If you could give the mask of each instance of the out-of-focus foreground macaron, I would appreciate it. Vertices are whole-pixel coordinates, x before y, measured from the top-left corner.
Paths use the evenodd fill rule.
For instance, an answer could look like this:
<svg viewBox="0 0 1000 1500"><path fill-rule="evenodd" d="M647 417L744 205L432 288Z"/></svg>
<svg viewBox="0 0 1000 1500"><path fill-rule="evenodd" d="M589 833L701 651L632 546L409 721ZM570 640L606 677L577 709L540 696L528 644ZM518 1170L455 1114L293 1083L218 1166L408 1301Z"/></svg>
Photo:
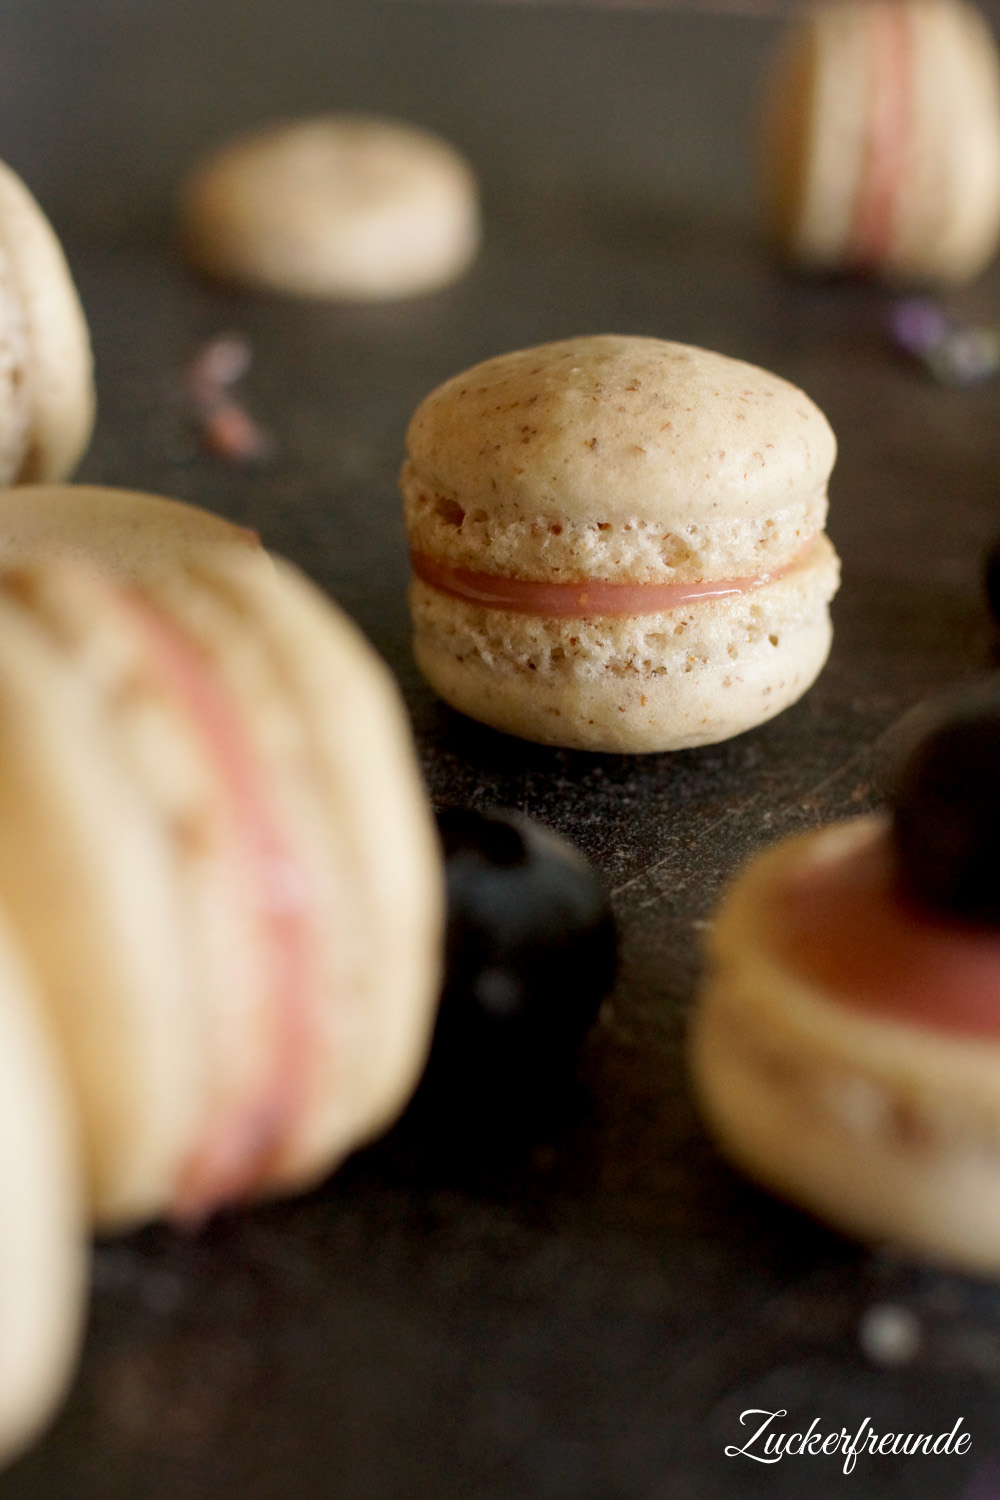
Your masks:
<svg viewBox="0 0 1000 1500"><path fill-rule="evenodd" d="M270 126L225 144L196 166L182 187L180 205L182 243L191 261L204 272L231 283L298 296L349 301L401 298L440 289L466 270L478 250L481 232L477 185L472 169L454 146L429 132L403 122L366 115L334 115Z"/></svg>
<svg viewBox="0 0 1000 1500"><path fill-rule="evenodd" d="M51 519L64 506L73 557L34 556L22 539L0 582L0 899L35 976L62 1054L81 1126L92 1215L109 1228L161 1214L196 1220L223 1204L315 1182L403 1107L422 1065L439 990L441 902L440 856L401 705L387 672L353 626L289 564L272 558L243 531L184 506L146 496L65 489L37 492ZM0 494L0 567L8 509L11 538L23 528L29 493ZM72 508L79 502L92 523L86 537Z"/></svg>
<svg viewBox="0 0 1000 1500"><path fill-rule="evenodd" d="M823 414L799 388L755 366L698 348L651 338L594 335L497 356L445 382L422 402L410 424L401 482L414 569L411 593L417 663L446 702L487 725L543 743L603 751L660 751L711 743L739 733L781 711L809 688L826 659L832 637L828 605L838 583L838 560L823 531L836 441Z"/></svg>
<svg viewBox="0 0 1000 1500"><path fill-rule="evenodd" d="M0 162L0 484L58 480L70 475L89 443L95 412L91 349L87 324L61 246L42 210L19 177Z"/></svg>
<svg viewBox="0 0 1000 1500"><path fill-rule="evenodd" d="M765 86L762 139L762 192L767 228L780 254L796 266L815 271L857 270L897 281L957 283L973 279L993 257L1000 239L1000 58L983 14L965 0L830 0L792 19Z"/></svg>
<svg viewBox="0 0 1000 1500"><path fill-rule="evenodd" d="M83 1177L74 1113L58 1047L48 1025L41 996L5 918L0 915L0 1192L4 1206L0 1247L0 1464L20 1452L37 1434L58 1403L71 1376L82 1325L86 1294L87 1240Z"/></svg>

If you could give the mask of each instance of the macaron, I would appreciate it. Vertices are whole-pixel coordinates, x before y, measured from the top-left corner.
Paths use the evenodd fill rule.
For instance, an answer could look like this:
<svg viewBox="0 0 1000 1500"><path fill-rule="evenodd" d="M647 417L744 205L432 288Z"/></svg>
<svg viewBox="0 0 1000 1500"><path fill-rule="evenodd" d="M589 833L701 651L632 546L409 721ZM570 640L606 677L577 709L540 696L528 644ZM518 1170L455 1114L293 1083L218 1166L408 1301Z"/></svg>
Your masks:
<svg viewBox="0 0 1000 1500"><path fill-rule="evenodd" d="M960 283L977 277L994 255L1000 238L1000 60L990 28L979 10L962 0L830 0L800 13L789 24L765 83L762 112L761 190L767 229L779 253L791 263L812 271L862 271L897 281Z"/></svg>
<svg viewBox="0 0 1000 1500"><path fill-rule="evenodd" d="M724 1154L757 1181L846 1233L921 1259L981 1274L1000 1271L1000 1174L995 1145L1000 1129L1000 1049L996 1019L1000 938L918 909L899 895L887 819L872 816L800 836L760 856L736 879L711 928L706 971L691 1030L693 1083L707 1124Z"/></svg>
<svg viewBox="0 0 1000 1500"><path fill-rule="evenodd" d="M388 674L354 627L289 564L272 558L237 529L150 497L90 495L89 507L114 519L89 531L90 566L83 562L78 497L67 487L63 496L75 556L24 555L0 579L0 896L32 970L63 1059L81 1133L90 1213L103 1229L164 1215L195 1224L221 1205L310 1185L387 1124L405 1102L423 1065L439 989L442 892L441 859L402 708ZM24 496L0 497L0 560L6 500L23 519ZM127 554L128 516L137 524L135 554Z"/></svg>
<svg viewBox="0 0 1000 1500"><path fill-rule="evenodd" d="M481 230L477 184L471 167L455 147L432 133L407 123L375 116L342 114L272 125L223 144L195 166L180 190L181 241L191 261L206 274L239 285L307 298L359 301L400 298L433 291L451 282L466 270L478 250Z"/></svg>
<svg viewBox="0 0 1000 1500"><path fill-rule="evenodd" d="M82 1328L88 1255L83 1182L75 1121L61 1061L45 1021L38 989L5 918L0 915L0 1190L4 1205L0 1249L0 1463L9 1461L27 1446L53 1412L70 1380Z"/></svg>
<svg viewBox="0 0 1000 1500"><path fill-rule="evenodd" d="M61 246L42 210L19 177L0 162L0 485L64 479L72 472L89 443L95 411L91 348L86 320Z"/></svg>
<svg viewBox="0 0 1000 1500"><path fill-rule="evenodd" d="M800 697L822 669L832 640L828 605L838 583L838 560L824 532L828 477L837 451L833 432L819 408L796 386L756 366L702 349L653 338L604 335L571 339L498 356L444 382L419 405L409 426L401 484L413 566L411 593L416 663L442 699L476 720L530 740L573 748L631 753L680 749L724 740L770 718Z"/></svg>
<svg viewBox="0 0 1000 1500"><path fill-rule="evenodd" d="M1000 875L995 854L1000 830L1000 693L980 683L906 716L893 740L896 754L881 775L890 810L788 839L750 863L734 883L710 932L705 978L693 1019L690 1057L706 1120L725 1153L758 1180L846 1232L916 1257L979 1274L1000 1272Z"/></svg>

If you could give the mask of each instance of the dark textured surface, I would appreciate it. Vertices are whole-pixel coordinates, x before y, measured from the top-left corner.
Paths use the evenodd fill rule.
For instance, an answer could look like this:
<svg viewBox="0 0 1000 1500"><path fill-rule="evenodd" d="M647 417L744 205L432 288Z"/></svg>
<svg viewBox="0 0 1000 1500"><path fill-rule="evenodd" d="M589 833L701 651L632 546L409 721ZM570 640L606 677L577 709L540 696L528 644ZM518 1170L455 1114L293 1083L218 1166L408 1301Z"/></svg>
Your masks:
<svg viewBox="0 0 1000 1500"><path fill-rule="evenodd" d="M477 1153L462 1127L430 1135L411 1117L311 1197L221 1220L192 1242L159 1228L97 1248L90 1334L69 1404L43 1443L0 1478L1 1500L411 1500L695 1500L858 1496L913 1500L996 1500L1000 1474L1000 1289L916 1269L845 1243L743 1183L716 1158L693 1113L681 1056L701 929L720 884L747 853L787 832L866 808L871 744L925 692L991 666L991 632L979 590L980 555L1000 523L1000 386L957 392L932 385L885 342L886 297L859 287L789 283L771 267L753 232L747 125L770 26L728 18L317 0L180 0L176 5L10 0L0 18L0 150L33 184L64 236L94 330L101 402L100 426L80 477L184 497L252 525L342 601L391 663L407 696L434 800L523 809L569 835L599 864L613 890L624 950L620 985L584 1052L579 1086L526 1148ZM830 529L845 561L832 661L807 699L771 724L718 748L635 760L537 749L459 721L421 685L409 660L403 536L395 484L407 416L431 385L482 356L552 337L603 330L683 338L764 364L799 383L825 408L841 441ZM488 244L472 274L450 291L422 301L366 310L305 307L232 297L200 287L170 256L169 188L192 153L224 131L261 117L341 104L391 110L446 130L474 156L487 188ZM789 1458L771 1468L723 1456L747 1407L786 1408L795 1424L940 1433L962 1416L974 1439L968 1458L864 1458L848 1477L833 1458ZM200 340L225 328L247 333L257 356L241 393L277 443L273 460L252 472L227 467L201 452L184 396L183 367ZM917 1353L899 1370L872 1363L858 1338L862 1318L886 1301L909 1309L924 1335ZM1000 278L994 273L954 302L968 316L1000 316Z"/></svg>

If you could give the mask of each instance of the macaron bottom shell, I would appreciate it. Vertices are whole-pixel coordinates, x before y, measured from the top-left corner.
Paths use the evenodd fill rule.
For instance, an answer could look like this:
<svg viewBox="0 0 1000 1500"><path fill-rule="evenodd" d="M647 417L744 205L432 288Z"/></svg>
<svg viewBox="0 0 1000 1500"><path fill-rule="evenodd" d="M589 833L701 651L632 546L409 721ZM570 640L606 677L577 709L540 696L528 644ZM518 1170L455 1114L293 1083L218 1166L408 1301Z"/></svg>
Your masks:
<svg viewBox="0 0 1000 1500"><path fill-rule="evenodd" d="M422 673L447 703L476 720L528 740L569 748L622 753L670 751L714 743L747 730L790 706L812 685L827 659L833 634L827 605L838 584L838 560L826 537L820 537L806 562L782 577L749 591L649 616L551 619L469 605L416 579L411 586L415 659Z"/></svg>
<svg viewBox="0 0 1000 1500"><path fill-rule="evenodd" d="M202 1024L194 998L191 944L186 941L169 835L157 808L121 758L121 716L113 717L83 670L73 670L72 650L57 639L57 626L26 593L21 575L0 584L0 828L0 899L38 982L39 994L63 1060L79 1122L90 1210L108 1227L137 1221L154 1214L168 1193L178 1155L197 1118L204 1086Z"/></svg>

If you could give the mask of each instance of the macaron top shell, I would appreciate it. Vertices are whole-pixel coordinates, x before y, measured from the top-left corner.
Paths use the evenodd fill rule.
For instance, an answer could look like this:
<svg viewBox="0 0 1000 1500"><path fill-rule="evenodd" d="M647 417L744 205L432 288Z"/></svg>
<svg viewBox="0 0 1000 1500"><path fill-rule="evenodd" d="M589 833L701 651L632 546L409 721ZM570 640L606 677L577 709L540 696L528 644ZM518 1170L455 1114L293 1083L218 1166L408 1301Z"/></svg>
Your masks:
<svg viewBox="0 0 1000 1500"><path fill-rule="evenodd" d="M469 164L449 142L407 123L375 116L342 114L275 124L223 144L194 169L181 195L182 236L190 257L204 270L225 280L299 296L362 301L419 294L446 284L466 268L479 247L480 227L476 182Z"/></svg>
<svg viewBox="0 0 1000 1500"><path fill-rule="evenodd" d="M140 694L104 620L78 607L73 571L61 563L41 574L5 574L0 580L0 770L0 897L37 978L48 1019L62 1051L80 1125L90 1210L102 1225L120 1225L155 1214L169 1197L178 1162L201 1112L206 1083L193 947L185 934L184 909L169 821L170 797L150 795L148 780L130 773L135 734L148 736L147 694ZM172 775L184 782L184 765Z"/></svg>
<svg viewBox="0 0 1000 1500"><path fill-rule="evenodd" d="M402 482L413 546L473 564L479 543L462 558L462 533L473 539L477 526L489 532L495 572L529 568L528 577L580 576L582 543L591 576L634 578L724 576L733 566L754 569L756 544L772 533L781 540L763 551L786 562L825 521L827 479L837 451L834 436L823 414L800 389L768 371L714 352L655 338L603 335L577 338L501 355L448 380L424 399L410 423ZM504 526L522 528L508 559L496 553L496 541Z"/></svg>

